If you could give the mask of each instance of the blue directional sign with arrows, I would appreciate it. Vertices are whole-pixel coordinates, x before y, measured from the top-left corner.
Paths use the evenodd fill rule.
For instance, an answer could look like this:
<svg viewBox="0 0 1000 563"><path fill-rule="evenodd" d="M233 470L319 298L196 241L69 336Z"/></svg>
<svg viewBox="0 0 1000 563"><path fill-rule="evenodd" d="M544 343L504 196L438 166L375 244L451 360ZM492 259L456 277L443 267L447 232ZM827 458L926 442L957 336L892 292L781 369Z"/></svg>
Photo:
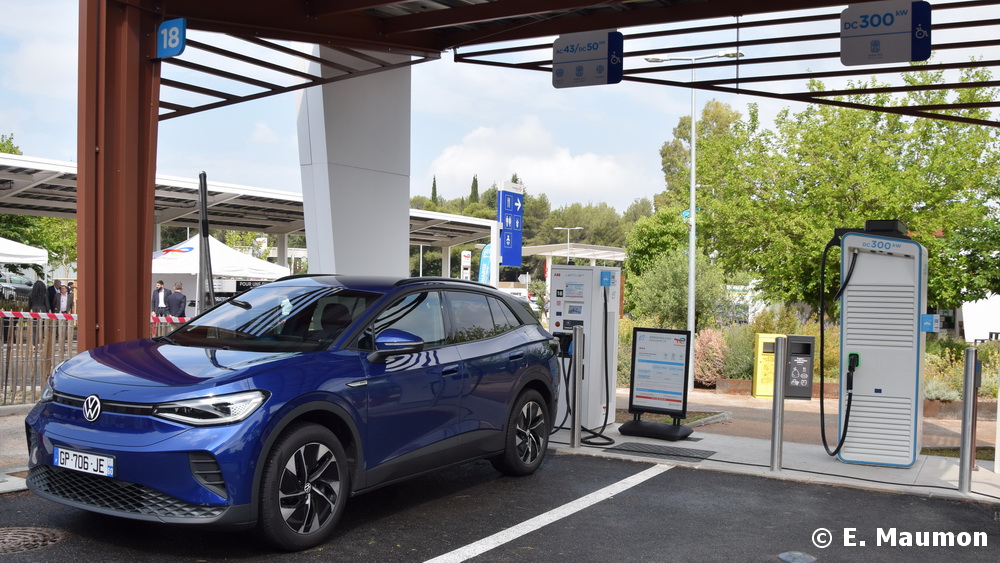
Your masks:
<svg viewBox="0 0 1000 563"><path fill-rule="evenodd" d="M498 194L498 220L501 224L500 259L501 265L511 267L520 267L522 262L522 245L524 194L522 185L506 182Z"/></svg>

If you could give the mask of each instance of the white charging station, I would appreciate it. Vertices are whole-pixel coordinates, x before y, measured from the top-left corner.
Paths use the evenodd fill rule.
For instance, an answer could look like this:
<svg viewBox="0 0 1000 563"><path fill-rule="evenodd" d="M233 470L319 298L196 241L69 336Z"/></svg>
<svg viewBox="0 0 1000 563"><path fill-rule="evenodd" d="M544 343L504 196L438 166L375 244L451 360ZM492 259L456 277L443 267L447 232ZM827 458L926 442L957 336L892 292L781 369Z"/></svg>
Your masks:
<svg viewBox="0 0 1000 563"><path fill-rule="evenodd" d="M550 272L549 331L565 342L569 342L574 327L582 325L584 333L583 363L581 377L581 424L585 429L600 429L606 422L613 423L615 398L618 343L618 325L621 275L618 267L553 265ZM571 377L560 398L556 420L557 424L566 419L568 404L567 397L574 397L575 390Z"/></svg>
<svg viewBox="0 0 1000 563"><path fill-rule="evenodd" d="M843 436L848 395L846 374L850 355L856 354L857 364L853 377L853 396L844 444L838 455L841 462L906 467L914 465L921 448L925 333L921 329L922 316L926 309L927 293L927 250L913 240L852 232L842 236L841 281L847 284L841 299L840 409L839 426Z"/></svg>

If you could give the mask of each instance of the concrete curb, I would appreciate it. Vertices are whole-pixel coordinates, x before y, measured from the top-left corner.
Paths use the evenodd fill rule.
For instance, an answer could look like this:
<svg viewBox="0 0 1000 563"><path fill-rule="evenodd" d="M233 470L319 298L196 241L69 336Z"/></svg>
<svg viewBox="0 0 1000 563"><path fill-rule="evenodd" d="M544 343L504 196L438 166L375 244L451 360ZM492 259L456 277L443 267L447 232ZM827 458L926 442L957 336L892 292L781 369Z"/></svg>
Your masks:
<svg viewBox="0 0 1000 563"><path fill-rule="evenodd" d="M724 422L732 420L732 413L728 411L724 411L686 424L685 425L689 427L695 427L707 425L720 422Z"/></svg>

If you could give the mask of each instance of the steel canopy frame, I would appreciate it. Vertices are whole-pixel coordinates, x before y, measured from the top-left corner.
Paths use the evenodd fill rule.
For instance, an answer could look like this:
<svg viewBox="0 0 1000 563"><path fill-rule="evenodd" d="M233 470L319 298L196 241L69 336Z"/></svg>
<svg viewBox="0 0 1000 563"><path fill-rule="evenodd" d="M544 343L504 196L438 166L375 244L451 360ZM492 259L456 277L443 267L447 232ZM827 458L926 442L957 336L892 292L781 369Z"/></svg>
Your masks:
<svg viewBox="0 0 1000 563"><path fill-rule="evenodd" d="M110 0L80 0L78 122L78 242L79 286L83 288L78 303L80 317L78 340L81 349L136 337L149 331L149 320L136 312L147 310L152 270L136 266L148 262L152 243L153 193L151 189L155 173L157 125L156 104L159 92L159 67L146 63L154 54L152 41L145 41L140 31L154 29L160 19L151 0L123 3Z"/></svg>
<svg viewBox="0 0 1000 563"><path fill-rule="evenodd" d="M80 281L85 290L80 299L80 348L143 336L148 329L144 312L152 275L134 265L145 263L152 248L153 199L158 121L392 68L374 55L381 52L414 57L409 64L435 59L446 49L463 49L460 61L541 70L552 62L543 60L525 65L482 59L465 50L496 42L530 40L573 32L679 23L725 17L737 18L737 25L749 30L750 20L781 12L843 6L844 0L282 0L80 0L78 128ZM194 38L191 49L223 59L255 68L252 73L229 72L215 65L180 59L169 62L156 61L154 45L158 23L177 17L187 18L189 30L235 37L245 45L321 64L323 76L306 76L292 64L276 64L263 57L248 56L241 50ZM653 72L671 72L669 67L657 70L629 69L626 80L835 104L844 103L813 92L748 91L742 86L751 83L746 75L734 83L706 80L691 84L648 75ZM358 60L349 66L309 59L309 55L290 53L280 41L293 41L329 47ZM941 116L935 106L878 109L957 121L961 116ZM1000 0L961 3L968 6L996 6ZM995 99L976 106L995 109ZM993 46L998 32L981 44ZM994 66L998 57L992 57L982 66ZM172 70L161 80L163 65ZM753 68L744 60L735 68ZM963 47L973 47L973 42L961 41ZM185 95L197 98L193 103L184 100ZM936 10L951 6L934 4Z"/></svg>
<svg viewBox="0 0 1000 563"><path fill-rule="evenodd" d="M787 90L782 87L790 81L806 82L812 80L837 79L865 79L878 75L894 75L980 68L1000 70L1000 17L982 17L988 8L1000 6L999 0L975 0L934 5L935 12L962 11L958 20L934 24L934 33L959 37L989 28L996 28L987 38L972 40L958 39L933 44L936 55L958 51L986 53L977 59L921 64L901 64L839 68L835 70L775 72L754 74L754 69L793 64L839 62L840 52L829 48L831 43L839 40L839 32L788 34L788 30L804 25L828 23L838 30L839 12L816 15L745 21L736 18L730 23L688 26L661 31L626 34L625 61L654 55L716 51L731 48L744 52L749 48L776 49L790 54L759 57L747 56L732 60L625 68L623 81L688 88L731 94L741 94L790 101L813 103L995 127L1000 125L995 111L991 119L959 114L963 110L1000 108L1000 80L964 81L959 76L938 84L915 84L811 90ZM456 49L455 62L547 72L552 72L552 41L520 46L478 50ZM958 90L968 88L993 88L993 100L967 103L953 102L944 104L903 106L879 105L876 101L880 95L908 92ZM686 74L692 69L715 69L717 77L692 81L682 78L660 78L664 74L680 72ZM864 95L872 99L871 103L848 102L840 98L848 95ZM729 39L699 42L699 37L728 35ZM740 38L748 30L767 36L753 39ZM545 58L519 61L511 59L536 56L540 51ZM630 44L642 44L641 48L629 48ZM786 30L785 35L770 30ZM987 15L1000 15L996 10ZM655 47L657 43L671 46Z"/></svg>

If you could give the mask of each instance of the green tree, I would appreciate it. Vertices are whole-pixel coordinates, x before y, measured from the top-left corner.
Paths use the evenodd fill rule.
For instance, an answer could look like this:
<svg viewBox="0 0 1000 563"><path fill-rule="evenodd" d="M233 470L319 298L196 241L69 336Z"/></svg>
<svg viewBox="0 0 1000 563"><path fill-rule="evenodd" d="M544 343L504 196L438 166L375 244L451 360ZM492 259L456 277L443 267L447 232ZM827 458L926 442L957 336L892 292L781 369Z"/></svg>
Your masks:
<svg viewBox="0 0 1000 563"><path fill-rule="evenodd" d="M677 249L659 255L644 275L636 278L631 295L631 305L633 313L654 323L659 328L682 329L686 327L688 290L688 258L685 250ZM707 257L699 253L696 257L696 268L695 291L696 331L716 324L716 312L726 310L727 297L724 274L721 267L711 263Z"/></svg>
<svg viewBox="0 0 1000 563"><path fill-rule="evenodd" d="M18 146L14 144L14 133L9 134L0 134L0 153L21 155L22 153Z"/></svg>
<svg viewBox="0 0 1000 563"><path fill-rule="evenodd" d="M818 303L820 254L838 227L862 227L868 219L899 219L908 225L911 236L929 249L929 303L947 309L1000 290L1000 270L989 265L998 257L1000 184L1000 140L997 129L942 120L924 119L817 104L795 113L787 109L778 114L772 131L760 126L756 105L751 105L746 119L722 105L704 111L698 127L698 246L730 272L752 273L766 299L782 302ZM989 112L975 106L995 98L993 90L974 87L951 91L933 87L944 82L942 72L903 74L903 81L921 88L901 96L856 94L837 99L846 103L864 101L883 106L930 106L956 100L972 109L953 110L960 115L983 119ZM687 190L688 123L682 121L662 152L667 191L656 197L657 208L687 209L687 196L670 186L680 184ZM640 220L632 232L628 273L642 273L658 250L668 251L677 240L651 238ZM837 288L839 256L835 251L826 271L828 299ZM963 70L963 82L988 84L991 78L986 69ZM857 90L885 85L872 80L849 85ZM810 90L823 89L817 81L809 83Z"/></svg>
<svg viewBox="0 0 1000 563"><path fill-rule="evenodd" d="M430 200L435 206L439 204L438 195L436 181L436 176L434 176L432 180L432 186Z"/></svg>
<svg viewBox="0 0 1000 563"><path fill-rule="evenodd" d="M39 234L39 245L47 249L49 253L49 264L57 266L68 267L77 262L77 220L68 218L42 217L33 217L33 221L38 226Z"/></svg>
<svg viewBox="0 0 1000 563"><path fill-rule="evenodd" d="M688 225L679 206L658 209L656 214L638 219L628 234L625 246L627 254L624 269L627 280L633 280L645 274L663 253L686 248L688 243Z"/></svg>
<svg viewBox="0 0 1000 563"><path fill-rule="evenodd" d="M636 223L640 218L647 217L654 215L654 208L651 200L647 198L636 198L633 202L622 215L622 219L626 225L630 225Z"/></svg>
<svg viewBox="0 0 1000 563"><path fill-rule="evenodd" d="M266 259L270 253L271 239L269 236L265 235L268 240L262 245L258 244L256 240L262 234L247 231L229 230L225 230L218 238L223 241L226 245L236 249L242 250L246 248L251 249L252 256L262 259Z"/></svg>
<svg viewBox="0 0 1000 563"><path fill-rule="evenodd" d="M660 153L666 188L664 192L654 197L656 208L682 206L687 209L690 198L690 138L691 116L680 117L677 127L673 131L674 138L661 147ZM703 107L700 120L696 123L698 145L698 149L717 140L731 137L735 126L741 117L739 113L727 104L711 99ZM699 173L696 180L700 185L705 185L700 172L705 166L699 157Z"/></svg>
<svg viewBox="0 0 1000 563"><path fill-rule="evenodd" d="M0 236L36 247L45 247L45 233L39 218L26 216L6 214L0 214ZM0 153L13 154L22 155L20 148L14 143L14 134L0 134ZM34 265L0 264L0 269L8 270L19 274L26 268L32 269L40 276L43 271L42 266Z"/></svg>
<svg viewBox="0 0 1000 563"><path fill-rule="evenodd" d="M892 114L849 109L825 105L812 105L797 114L784 109L777 117L774 132L759 129L755 113L734 127L732 136L706 143L699 159L699 178L704 178L714 197L704 198L707 213L699 213L699 239L706 251L716 250L727 271L750 270L760 280L757 286L772 301L818 303L820 256L837 227L863 227L867 219L899 219L908 225L911 237L929 249L929 304L948 309L1000 289L1000 276L993 267L978 271L983 253L995 252L998 237L996 202L1000 200L1000 146L997 129L940 120L912 119ZM909 93L899 100L883 94L876 101L884 106L931 105L957 95L960 101L973 103L994 97L978 87L956 93L934 89ZM943 82L943 73L903 75L911 84L930 85ZM836 289L839 253L828 264L826 293L829 298ZM988 70L965 70L964 82L989 82ZM983 117L987 111L973 108L956 111L971 117ZM851 87L883 86L872 80ZM844 102L858 101L860 94L843 98ZM823 85L812 81L809 88L817 90Z"/></svg>
<svg viewBox="0 0 1000 563"><path fill-rule="evenodd" d="M474 175L473 178L470 192L469 201L470 204L479 203L479 190L478 179L477 175Z"/></svg>

